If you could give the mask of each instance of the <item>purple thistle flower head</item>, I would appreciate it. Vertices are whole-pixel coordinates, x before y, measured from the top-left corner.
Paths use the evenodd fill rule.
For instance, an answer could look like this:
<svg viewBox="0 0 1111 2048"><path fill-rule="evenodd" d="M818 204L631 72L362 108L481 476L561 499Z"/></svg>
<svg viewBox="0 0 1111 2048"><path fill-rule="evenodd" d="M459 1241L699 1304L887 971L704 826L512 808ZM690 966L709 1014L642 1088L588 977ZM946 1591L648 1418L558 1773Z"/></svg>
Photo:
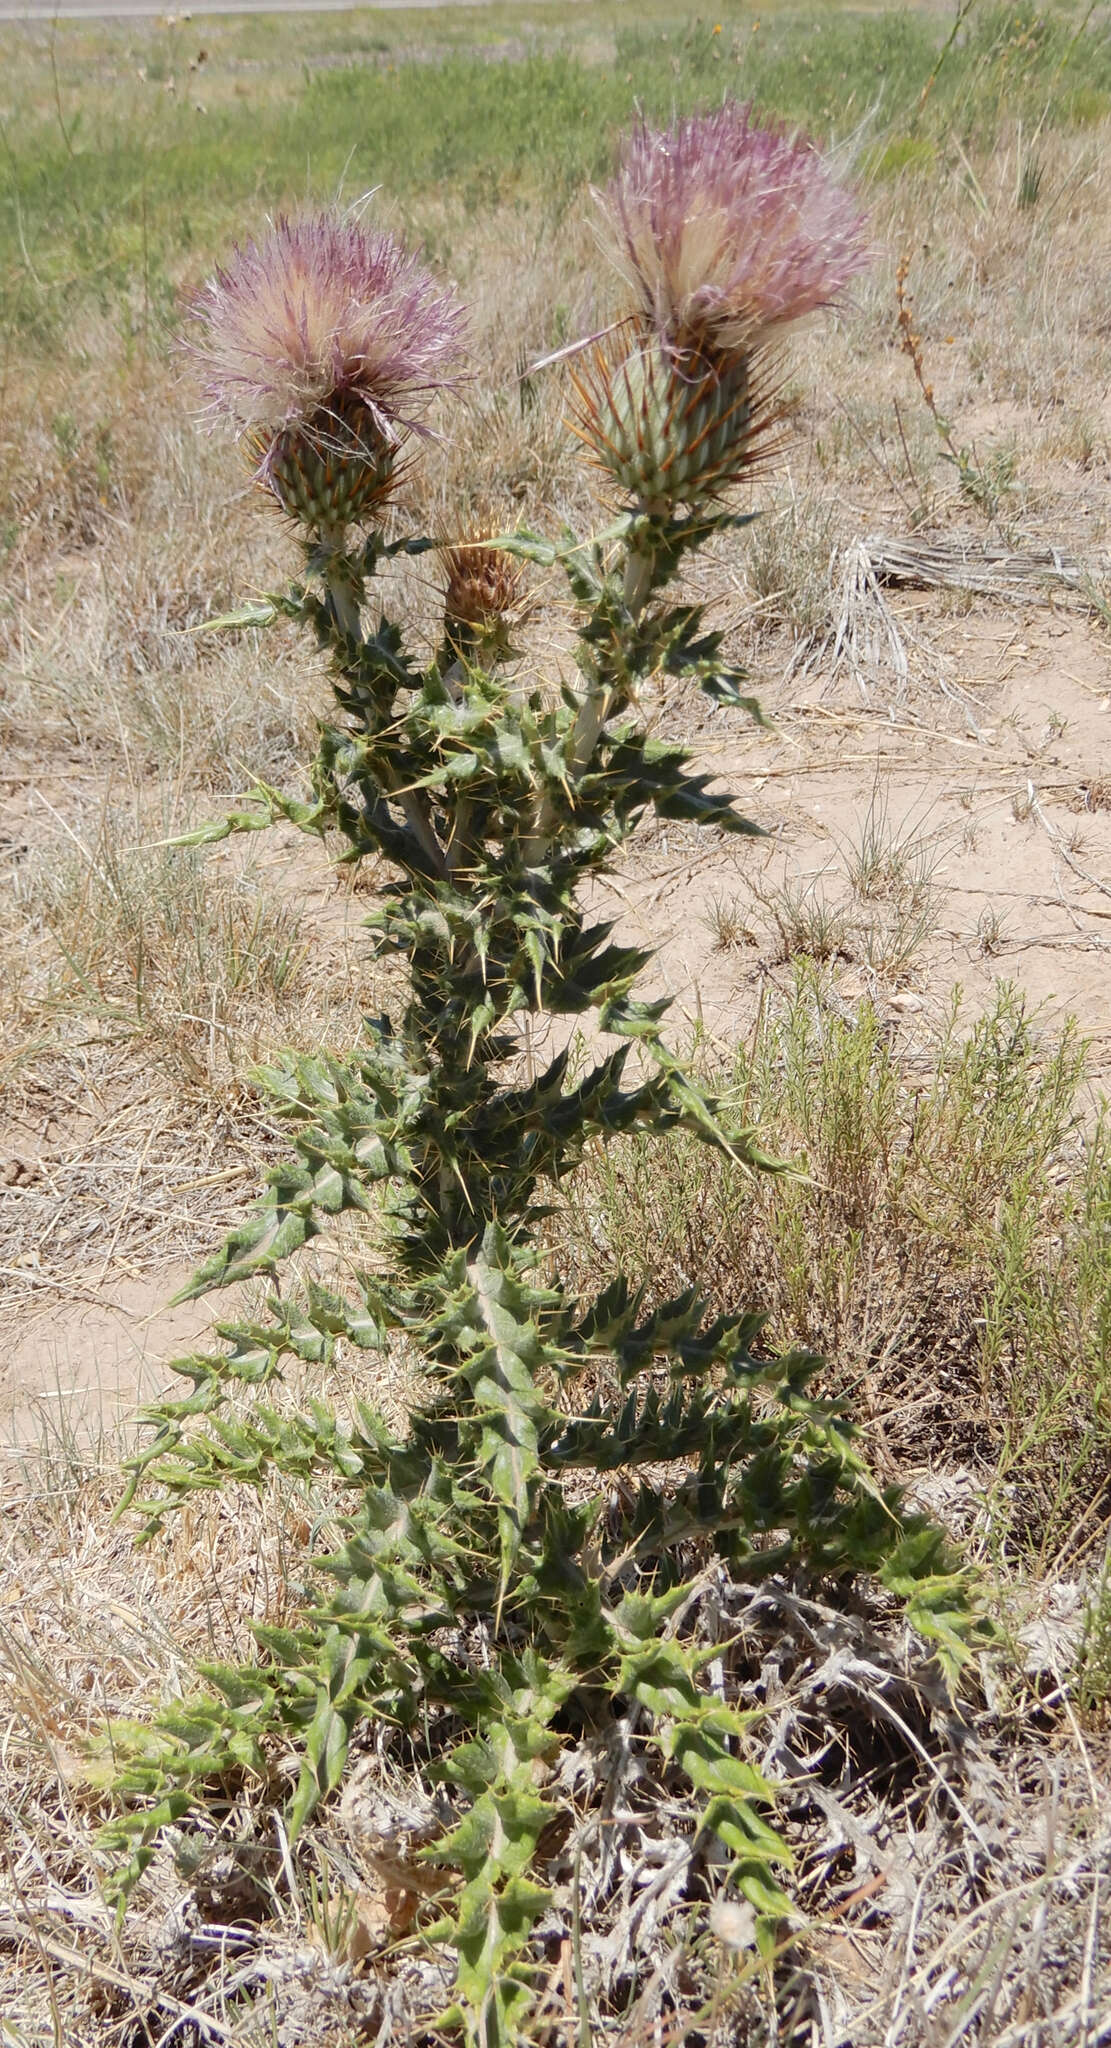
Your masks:
<svg viewBox="0 0 1111 2048"><path fill-rule="evenodd" d="M728 355L753 351L783 327L831 301L868 261L861 214L850 194L837 184L809 141L753 124L750 108L729 103L711 114L684 118L662 132L640 124L626 143L616 178L596 199L603 215L607 251L638 298L640 309L670 346Z"/></svg>
<svg viewBox="0 0 1111 2048"><path fill-rule="evenodd" d="M211 278L190 309L204 333L190 348L203 368L208 412L230 416L242 431L274 434L337 400L353 399L381 418L383 429L438 388L451 383L462 353L463 312L451 289L437 284L421 263L387 232L375 231L354 220L323 214L294 223L280 217L265 237L237 248L230 263Z"/></svg>
<svg viewBox="0 0 1111 2048"><path fill-rule="evenodd" d="M463 353L464 312L452 289L436 282L420 261L389 234L349 219L323 213L295 223L280 217L261 240L247 242L208 282L190 307L196 329L186 348L201 367L207 415L229 417L257 460L259 478L273 487L286 509L312 526L346 523L384 495L404 429L419 429L418 415L436 391L456 383Z"/></svg>

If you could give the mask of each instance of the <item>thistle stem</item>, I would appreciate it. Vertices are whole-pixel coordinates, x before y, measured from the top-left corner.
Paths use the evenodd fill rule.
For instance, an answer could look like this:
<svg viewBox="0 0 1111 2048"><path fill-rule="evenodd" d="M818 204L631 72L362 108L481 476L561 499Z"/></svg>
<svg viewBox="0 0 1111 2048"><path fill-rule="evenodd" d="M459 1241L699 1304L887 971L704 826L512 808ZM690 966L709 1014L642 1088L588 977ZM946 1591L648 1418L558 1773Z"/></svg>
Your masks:
<svg viewBox="0 0 1111 2048"><path fill-rule="evenodd" d="M653 573L655 565L655 551L635 548L630 550L626 558L624 578L624 597L626 606L633 620L638 619L651 590Z"/></svg>
<svg viewBox="0 0 1111 2048"><path fill-rule="evenodd" d="M348 640L361 641L361 606L364 593L362 577L343 550L338 548L330 555L325 574L325 584L339 631Z"/></svg>
<svg viewBox="0 0 1111 2048"><path fill-rule="evenodd" d="M359 647L363 644L361 611L365 590L364 577L341 545L336 545L330 554L324 573L324 580L338 633L347 642ZM386 787L384 794L395 797L411 834L437 875L444 879L451 873L451 865L435 833L425 805L418 792L410 791L400 795Z"/></svg>
<svg viewBox="0 0 1111 2048"><path fill-rule="evenodd" d="M613 691L606 687L594 687L584 697L572 731L570 754L570 764L573 781L577 782L588 766L613 703Z"/></svg>
<svg viewBox="0 0 1111 2048"><path fill-rule="evenodd" d="M608 686L588 683L572 729L568 751L568 767L572 785L578 782L588 767L603 728L614 704L614 692ZM624 602L632 620L638 621L652 589L655 566L655 550L634 547L626 555L623 583ZM550 798L546 794L537 809L532 828L523 840L524 863L531 868L542 864L550 848L554 819Z"/></svg>
<svg viewBox="0 0 1111 2048"><path fill-rule="evenodd" d="M396 798L404 816L407 825L437 874L443 879L450 874L450 866L420 799L413 791Z"/></svg>

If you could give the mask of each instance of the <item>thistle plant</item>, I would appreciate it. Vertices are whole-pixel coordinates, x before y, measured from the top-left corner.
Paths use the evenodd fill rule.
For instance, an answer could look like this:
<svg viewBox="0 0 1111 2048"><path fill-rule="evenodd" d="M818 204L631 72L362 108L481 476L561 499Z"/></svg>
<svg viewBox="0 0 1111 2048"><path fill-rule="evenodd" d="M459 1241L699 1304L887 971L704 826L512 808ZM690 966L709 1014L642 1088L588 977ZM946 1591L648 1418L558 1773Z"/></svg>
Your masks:
<svg viewBox="0 0 1111 2048"><path fill-rule="evenodd" d="M239 619L296 619L329 656L334 697L304 802L259 785L245 807L203 837L289 820L354 862L382 860L389 875L368 924L378 956L404 962L408 995L348 1053L285 1058L259 1078L291 1126L291 1156L188 1293L268 1276L345 1217L348 1280L326 1288L305 1267L255 1315L218 1324L221 1346L177 1362L189 1391L151 1411L157 1432L133 1462L130 1492L151 1536L198 1489L261 1485L275 1471L329 1504L337 1547L304 1563L311 1589L289 1627L256 1626L253 1662L202 1668L207 1688L142 1732L119 1779L123 1810L108 1832L126 1894L164 1831L292 1743L300 1771L285 1823L292 1843L373 1738L440 1805L423 1846L417 1936L455 1955L456 2003L437 2023L485 2045L519 2040L546 1970L534 1931L567 1900L542 1877L577 1854L566 1757L622 1727L690 1803L690 1885L739 1890L769 1951L792 1921L773 1787L753 1764L750 1716L702 1677L718 1646L697 1620L707 1585L795 1573L821 1584L876 1574L952 1671L976 1622L940 1536L870 1481L845 1416L807 1391L816 1360L770 1348L751 1305L711 1314L693 1287L673 1301L619 1272L585 1299L561 1275L552 1212L583 1155L625 1133L689 1132L755 1171L774 1170L754 1133L667 1041L664 1003L636 993L650 956L583 909L584 890L648 814L736 834L756 830L676 745L647 736L639 711L645 685L701 687L716 703L760 716L699 607L671 589L688 554L746 522L728 496L753 471L774 416L774 350L788 324L835 298L864 260L859 214L813 152L729 108L660 133L638 128L598 206L627 296L615 328L572 368L574 427L600 472L614 516L599 535L390 536L425 400L459 376L462 327L456 300L384 234L325 219L278 227L237 254L197 302L199 355L211 408L232 418L262 484L301 531L304 576ZM528 563L564 576L577 618L576 675L555 694L523 679L511 628ZM438 559L444 596L442 638L428 661L375 599L374 580L400 554ZM425 1390L402 1431L388 1425L375 1399L376 1358L392 1345L420 1358ZM292 1365L299 1388L320 1364L348 1374L349 1416L277 1384ZM545 1024L558 1048L539 1072L526 1055L526 1028Z"/></svg>

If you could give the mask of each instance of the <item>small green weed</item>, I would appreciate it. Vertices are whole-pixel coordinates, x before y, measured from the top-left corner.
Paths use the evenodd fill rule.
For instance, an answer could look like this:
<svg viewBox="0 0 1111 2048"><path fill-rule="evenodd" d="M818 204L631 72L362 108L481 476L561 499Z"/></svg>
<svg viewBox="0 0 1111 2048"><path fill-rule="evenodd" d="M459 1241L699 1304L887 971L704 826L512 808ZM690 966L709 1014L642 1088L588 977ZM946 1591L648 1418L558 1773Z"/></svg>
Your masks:
<svg viewBox="0 0 1111 2048"><path fill-rule="evenodd" d="M1085 1720L1104 1727L1111 1712L1111 1558L1105 1560L1102 1573L1088 1604L1077 1662L1077 1703Z"/></svg>

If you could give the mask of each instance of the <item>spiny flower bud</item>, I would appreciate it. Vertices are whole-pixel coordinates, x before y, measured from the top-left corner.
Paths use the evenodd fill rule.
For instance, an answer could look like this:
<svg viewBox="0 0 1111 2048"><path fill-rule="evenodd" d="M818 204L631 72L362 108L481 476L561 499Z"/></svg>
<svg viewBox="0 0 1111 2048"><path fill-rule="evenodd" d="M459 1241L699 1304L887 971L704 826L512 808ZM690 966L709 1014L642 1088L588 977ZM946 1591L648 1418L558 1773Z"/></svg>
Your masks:
<svg viewBox="0 0 1111 2048"><path fill-rule="evenodd" d="M681 119L665 132L640 124L626 143L617 175L604 192L596 193L607 251L635 295L639 309L664 340L680 350L697 348L722 356L762 346L776 330L831 302L868 260L862 237L863 219L852 197L834 181L811 144L775 129L754 127L750 109L731 102L714 113Z"/></svg>
<svg viewBox="0 0 1111 2048"><path fill-rule="evenodd" d="M463 312L451 289L438 285L417 259L390 236L349 219L320 214L295 224L280 218L261 242L249 241L208 283L191 307L201 335L188 348L202 366L208 413L229 417L251 453L257 475L287 511L314 531L330 532L373 515L389 492L404 431L418 427L414 416L436 390L451 385L461 357Z"/></svg>
<svg viewBox="0 0 1111 2048"><path fill-rule="evenodd" d="M447 549L443 556L445 568L444 610L447 623L484 630L501 620L519 604L522 586L521 565L495 547L483 536Z"/></svg>
<svg viewBox="0 0 1111 2048"><path fill-rule="evenodd" d="M245 445L257 461L257 475L269 486L285 511L311 529L327 533L368 519L385 505L396 477L398 436L384 432L373 414L355 396L338 396L332 406L323 406L305 420L285 427L272 439L255 430L245 437Z"/></svg>
<svg viewBox="0 0 1111 2048"><path fill-rule="evenodd" d="M859 213L849 195L836 185L809 144L753 125L749 109L730 104L710 115L682 119L665 132L638 126L625 147L617 175L604 193L597 193L608 251L634 295L634 309L587 365L572 373L578 399L574 428L636 506L662 516L678 503L694 508L723 494L767 449L767 432L779 415L768 383L767 346L785 326L831 300L866 260Z"/></svg>
<svg viewBox="0 0 1111 2048"><path fill-rule="evenodd" d="M753 395L748 355L719 358L698 350L675 351L643 323L630 323L616 339L596 349L591 359L570 372L578 400L570 425L633 504L649 512L664 513L679 502L693 509L721 496L744 473L749 473L764 452L768 433L778 417L773 394Z"/></svg>

